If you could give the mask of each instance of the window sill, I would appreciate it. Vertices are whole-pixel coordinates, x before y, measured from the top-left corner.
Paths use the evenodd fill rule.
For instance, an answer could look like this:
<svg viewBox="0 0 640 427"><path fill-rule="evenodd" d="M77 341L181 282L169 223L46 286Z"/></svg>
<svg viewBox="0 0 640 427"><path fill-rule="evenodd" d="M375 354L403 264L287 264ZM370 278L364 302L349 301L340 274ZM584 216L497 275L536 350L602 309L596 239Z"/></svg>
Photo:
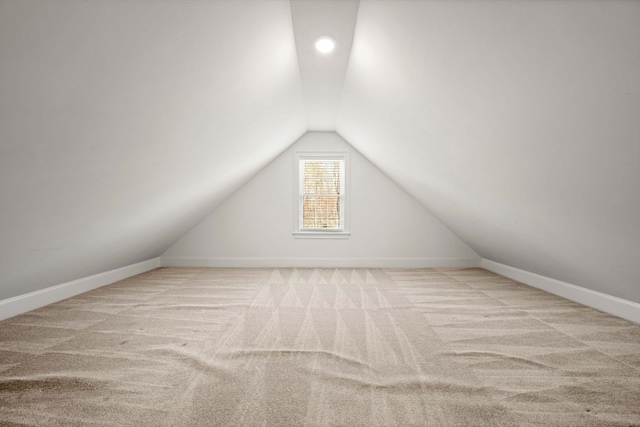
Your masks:
<svg viewBox="0 0 640 427"><path fill-rule="evenodd" d="M294 238L299 239L348 239L351 233L343 231L298 231L293 233Z"/></svg>

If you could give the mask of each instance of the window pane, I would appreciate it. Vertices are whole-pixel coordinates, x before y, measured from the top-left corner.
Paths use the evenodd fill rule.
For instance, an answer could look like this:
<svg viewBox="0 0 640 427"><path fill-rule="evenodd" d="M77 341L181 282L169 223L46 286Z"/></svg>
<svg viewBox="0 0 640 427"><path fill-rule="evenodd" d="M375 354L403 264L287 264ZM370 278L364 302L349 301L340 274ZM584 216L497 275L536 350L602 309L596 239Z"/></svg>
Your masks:
<svg viewBox="0 0 640 427"><path fill-rule="evenodd" d="M299 195L298 230L337 231L343 231L345 226L343 217L344 213L345 160L340 156L320 158L308 158L299 160Z"/></svg>
<svg viewBox="0 0 640 427"><path fill-rule="evenodd" d="M339 195L341 186L340 179L340 172L341 166L339 160L311 161L306 160L304 164L303 194L335 195Z"/></svg>
<svg viewBox="0 0 640 427"><path fill-rule="evenodd" d="M340 212L340 196L326 196L322 197L316 196L303 196L303 222L302 227L306 229L341 229Z"/></svg>

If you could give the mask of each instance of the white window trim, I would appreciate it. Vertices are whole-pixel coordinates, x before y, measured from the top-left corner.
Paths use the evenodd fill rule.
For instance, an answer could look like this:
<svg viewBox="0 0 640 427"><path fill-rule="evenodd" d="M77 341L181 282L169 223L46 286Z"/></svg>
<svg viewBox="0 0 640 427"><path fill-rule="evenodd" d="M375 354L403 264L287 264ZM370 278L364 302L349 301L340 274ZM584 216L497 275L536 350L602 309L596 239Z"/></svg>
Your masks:
<svg viewBox="0 0 640 427"><path fill-rule="evenodd" d="M293 234L294 238L315 239L346 239L350 237L349 226L349 212L350 182L349 175L350 171L349 156L349 152L296 152L294 156L294 189L293 193L294 201L294 217ZM300 223L301 207L300 202L300 160L344 160L344 187L343 230L300 230Z"/></svg>

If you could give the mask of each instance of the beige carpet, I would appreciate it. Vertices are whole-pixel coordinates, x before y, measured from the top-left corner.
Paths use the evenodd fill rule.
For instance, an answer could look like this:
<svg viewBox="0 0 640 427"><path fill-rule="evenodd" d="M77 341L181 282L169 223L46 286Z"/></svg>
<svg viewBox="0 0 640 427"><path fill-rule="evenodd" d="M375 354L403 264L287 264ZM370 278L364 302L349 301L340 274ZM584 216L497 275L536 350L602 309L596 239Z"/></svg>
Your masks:
<svg viewBox="0 0 640 427"><path fill-rule="evenodd" d="M83 426L87 425L188 426L640 426L640 326L478 269L381 270L373 269L221 269L163 268L0 322L0 425Z"/></svg>

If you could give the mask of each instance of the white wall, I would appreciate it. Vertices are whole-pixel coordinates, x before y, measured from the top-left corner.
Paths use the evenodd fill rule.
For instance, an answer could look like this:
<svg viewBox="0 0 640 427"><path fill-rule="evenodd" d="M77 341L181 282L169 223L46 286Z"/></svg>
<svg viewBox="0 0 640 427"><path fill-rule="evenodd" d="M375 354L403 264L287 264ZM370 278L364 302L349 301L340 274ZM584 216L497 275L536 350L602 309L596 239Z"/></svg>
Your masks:
<svg viewBox="0 0 640 427"><path fill-rule="evenodd" d="M0 299L7 299L157 257L233 192L307 130L288 0L261 2L217 1L124 1L0 1Z"/></svg>
<svg viewBox="0 0 640 427"><path fill-rule="evenodd" d="M640 297L640 1L490 1L361 1L336 131L416 199L485 259L639 303Z"/></svg>
<svg viewBox="0 0 640 427"><path fill-rule="evenodd" d="M162 257L164 265L239 266L393 266L400 267L423 266L459 266L478 265L478 255L338 135L333 132L308 132L228 199L215 211L172 246ZM349 239L295 239L292 234L294 226L294 154L298 151L324 151L350 151L350 227L351 235Z"/></svg>

